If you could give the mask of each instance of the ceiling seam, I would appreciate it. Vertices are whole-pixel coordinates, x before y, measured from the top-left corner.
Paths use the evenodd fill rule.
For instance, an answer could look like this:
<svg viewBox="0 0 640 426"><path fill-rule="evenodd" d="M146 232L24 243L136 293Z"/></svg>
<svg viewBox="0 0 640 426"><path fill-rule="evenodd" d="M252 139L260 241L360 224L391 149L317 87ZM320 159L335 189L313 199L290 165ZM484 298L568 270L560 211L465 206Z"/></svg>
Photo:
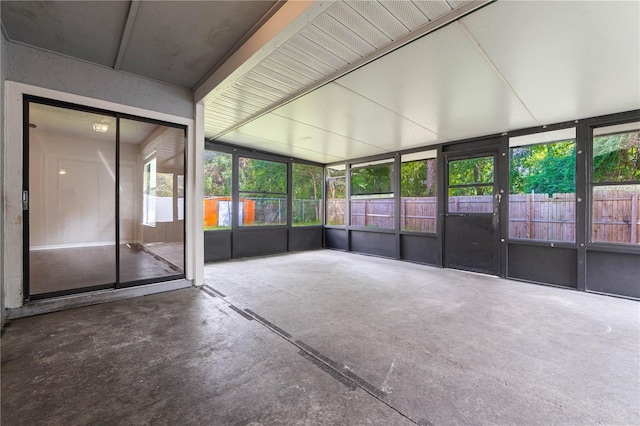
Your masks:
<svg viewBox="0 0 640 426"><path fill-rule="evenodd" d="M450 139L443 135L426 127L419 123L391 109L363 95L341 84L336 81L331 82L342 88L368 101L396 115L424 129L438 136L443 138L450 142Z"/></svg>
<svg viewBox="0 0 640 426"><path fill-rule="evenodd" d="M119 70L121 66L128 44L140 3L140 0L133 0L130 5L130 7L121 39L121 41L116 58L114 66L114 70Z"/></svg>
<svg viewBox="0 0 640 426"><path fill-rule="evenodd" d="M480 44L471 31L460 19L457 22L459 26L467 36L472 43L502 81L508 89L538 125L542 125L542 123L538 120L527 106L522 98L518 94L513 87L507 80Z"/></svg>
<svg viewBox="0 0 640 426"><path fill-rule="evenodd" d="M290 95L278 101L244 121L238 123L211 137L211 139L217 139L260 117L321 87L336 80L341 77L403 46L429 34L487 5L497 0L478 0L470 2L439 17L426 23L421 27L379 49L375 49L366 55L361 57L335 73L329 75L317 81L301 91ZM350 31L359 38L362 39L341 22L329 15L325 15L330 19L334 20L337 24L345 28Z"/></svg>
<svg viewBox="0 0 640 426"><path fill-rule="evenodd" d="M361 143L365 145L386 151L387 149L361 140L356 138L340 134L340 133L322 128L302 121L278 114L272 111L271 114L284 119L297 123L305 125L315 129L321 130L324 132L345 138L354 141Z"/></svg>
<svg viewBox="0 0 640 426"><path fill-rule="evenodd" d="M12 39L9 36L7 31L3 23L0 20L0 26L1 30L4 35L6 41L11 41L12 43Z"/></svg>
<svg viewBox="0 0 640 426"><path fill-rule="evenodd" d="M278 145L282 145L288 147L293 147L298 149L303 150L336 158L340 160L346 160L346 158L329 154L323 151L318 151L311 149L298 146L289 145L289 144L273 140L244 133L238 130L234 130L243 135L248 136L252 138L256 138L267 142L274 143ZM233 144L233 142L229 142L222 140L216 140L209 138L209 141L215 143L216 141L224 143ZM264 152L264 148L252 148L260 150ZM289 154L285 155L284 153L279 155L289 156Z"/></svg>

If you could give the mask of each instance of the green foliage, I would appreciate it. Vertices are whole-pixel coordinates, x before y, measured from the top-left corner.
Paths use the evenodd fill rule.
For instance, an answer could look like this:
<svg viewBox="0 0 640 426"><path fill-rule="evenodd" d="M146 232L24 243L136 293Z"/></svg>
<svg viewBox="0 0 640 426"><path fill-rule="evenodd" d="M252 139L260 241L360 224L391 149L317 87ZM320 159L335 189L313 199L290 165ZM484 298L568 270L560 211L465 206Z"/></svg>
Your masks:
<svg viewBox="0 0 640 426"><path fill-rule="evenodd" d="M277 193L282 194L287 193L287 165L284 163L239 157L239 183L240 191L249 192Z"/></svg>
<svg viewBox="0 0 640 426"><path fill-rule="evenodd" d="M512 148L510 163L510 189L512 194L525 193L545 193L551 196L555 193L575 193L575 174L576 162L574 141L563 141L554 143Z"/></svg>
<svg viewBox="0 0 640 426"><path fill-rule="evenodd" d="M393 193L393 164L382 164L363 168L353 169L351 173L351 195L357 195L384 194Z"/></svg>
<svg viewBox="0 0 640 426"><path fill-rule="evenodd" d="M155 195L158 197L173 197L173 173L156 173L156 182Z"/></svg>
<svg viewBox="0 0 640 426"><path fill-rule="evenodd" d="M322 167L295 163L293 165L293 199L318 199L322 198Z"/></svg>
<svg viewBox="0 0 640 426"><path fill-rule="evenodd" d="M630 133L593 138L593 178L594 182L619 182L640 181L640 132Z"/></svg>
<svg viewBox="0 0 640 426"><path fill-rule="evenodd" d="M401 197L434 197L437 193L437 164L436 159L429 159L403 163L401 167Z"/></svg>
<svg viewBox="0 0 640 426"><path fill-rule="evenodd" d="M346 183L345 178L346 174L344 170L339 170L330 168L326 168L326 185L327 197L330 199L342 199L346 197Z"/></svg>
<svg viewBox="0 0 640 426"><path fill-rule="evenodd" d="M232 155L224 153L211 151L205 151L204 166L204 196L231 196L232 190L231 186L232 172Z"/></svg>
<svg viewBox="0 0 640 426"><path fill-rule="evenodd" d="M296 226L313 225L317 225L321 224L320 217L321 205L320 201L323 192L322 177L323 169L316 166L294 163L292 168L293 174L293 185L292 224Z"/></svg>
<svg viewBox="0 0 640 426"><path fill-rule="evenodd" d="M449 185L460 185L484 183L493 183L493 157L481 157L479 158L475 158L450 161L448 165L449 169L448 179Z"/></svg>

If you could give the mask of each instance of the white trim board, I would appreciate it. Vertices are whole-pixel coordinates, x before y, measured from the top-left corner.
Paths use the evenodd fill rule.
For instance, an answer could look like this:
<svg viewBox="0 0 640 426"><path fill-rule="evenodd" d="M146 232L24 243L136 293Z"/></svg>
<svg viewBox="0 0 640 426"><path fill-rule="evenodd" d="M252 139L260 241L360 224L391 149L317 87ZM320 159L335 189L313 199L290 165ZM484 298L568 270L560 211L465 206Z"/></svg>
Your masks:
<svg viewBox="0 0 640 426"><path fill-rule="evenodd" d="M12 81L5 81L4 113L5 117L4 171L3 190L5 198L3 215L4 239L3 253L4 259L3 282L5 293L5 308L17 308L23 305L23 228L22 206L21 202L23 173L22 166L23 156L23 95L30 95L95 108L183 125L187 127L187 179L185 191L190 199L197 200L197 194L202 194L202 171L198 172L196 159L203 156L203 149L197 151L195 142L196 124L193 119L148 110L140 108L39 87ZM185 271L187 280L193 280L194 276L202 278L204 274L203 245L196 244L198 229L202 232L203 210L186 204L186 260ZM195 280L194 284L202 286L202 282ZM197 127L203 127L203 122L199 122ZM196 206L200 203L189 203Z"/></svg>

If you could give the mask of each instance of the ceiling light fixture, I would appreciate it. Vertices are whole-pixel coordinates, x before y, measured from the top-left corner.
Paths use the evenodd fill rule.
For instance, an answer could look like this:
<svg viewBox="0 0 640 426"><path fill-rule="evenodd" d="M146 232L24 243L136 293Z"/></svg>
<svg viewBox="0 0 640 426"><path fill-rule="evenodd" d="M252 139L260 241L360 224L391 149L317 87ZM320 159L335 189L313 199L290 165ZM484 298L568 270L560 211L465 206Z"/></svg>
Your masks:
<svg viewBox="0 0 640 426"><path fill-rule="evenodd" d="M66 170L61 168L58 173L60 174L58 175L64 175L66 174Z"/></svg>
<svg viewBox="0 0 640 426"><path fill-rule="evenodd" d="M109 124L98 123L94 123L93 126L94 131L98 132L103 133L107 132L109 126L107 125Z"/></svg>

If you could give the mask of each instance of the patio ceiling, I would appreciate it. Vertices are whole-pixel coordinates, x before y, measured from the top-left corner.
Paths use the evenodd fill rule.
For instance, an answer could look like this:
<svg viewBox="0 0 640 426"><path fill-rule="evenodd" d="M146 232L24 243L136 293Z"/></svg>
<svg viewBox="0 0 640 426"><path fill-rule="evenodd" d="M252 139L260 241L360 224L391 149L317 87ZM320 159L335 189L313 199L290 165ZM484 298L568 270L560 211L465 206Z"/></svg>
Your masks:
<svg viewBox="0 0 640 426"><path fill-rule="evenodd" d="M366 1L192 1L170 2L138 1L47 1L41 2L1 1L2 28L10 42L25 44L193 90L195 101L204 103L206 138L323 163L333 162L535 126L640 108L640 2L608 1L577 2L416 0L370 0Z"/></svg>
<svg viewBox="0 0 640 426"><path fill-rule="evenodd" d="M354 58L355 42L344 52L344 40L339 49L331 45L336 38L328 39L328 22L341 26L342 31L359 29L355 19L345 17L357 11L377 30L359 35L358 42L371 42L374 33L382 45L397 27L384 25L391 15L407 29L408 22L395 15L394 2L367 2L366 13L359 2L333 5L299 32L284 48L264 60L215 99L207 101L205 136L221 141L325 163L391 152L513 130L640 108L640 2L528 2L498 1L475 11L345 74ZM274 72L284 59L298 69L287 74L288 80L278 80L278 84L296 86L291 95L275 84L265 88L268 78L262 72ZM304 78L322 82L315 90L307 91L314 85ZM332 73L339 78L322 80L323 75ZM377 15L380 6L388 11ZM414 11L403 16L414 16Z"/></svg>

